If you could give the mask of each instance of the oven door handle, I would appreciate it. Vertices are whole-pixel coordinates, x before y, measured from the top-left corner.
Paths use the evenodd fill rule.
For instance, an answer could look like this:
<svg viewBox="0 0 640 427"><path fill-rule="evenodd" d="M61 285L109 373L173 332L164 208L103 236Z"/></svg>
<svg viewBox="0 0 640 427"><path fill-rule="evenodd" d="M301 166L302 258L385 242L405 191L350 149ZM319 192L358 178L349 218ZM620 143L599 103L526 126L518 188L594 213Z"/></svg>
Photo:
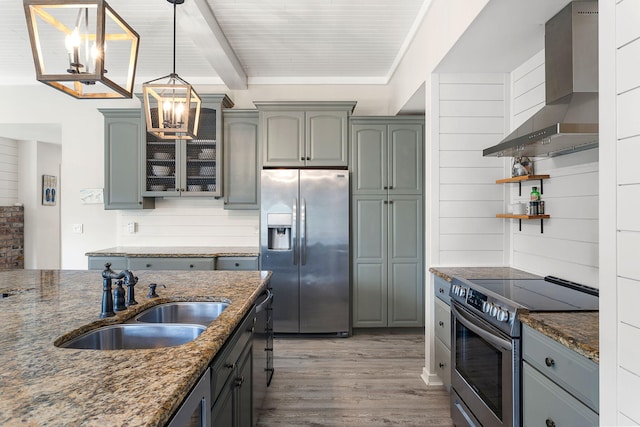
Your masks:
<svg viewBox="0 0 640 427"><path fill-rule="evenodd" d="M454 315L456 320L482 338L494 345L505 349L511 351L513 347L510 341L504 339L493 334L478 326L463 312L459 309L455 307L455 304L451 304L451 309Z"/></svg>

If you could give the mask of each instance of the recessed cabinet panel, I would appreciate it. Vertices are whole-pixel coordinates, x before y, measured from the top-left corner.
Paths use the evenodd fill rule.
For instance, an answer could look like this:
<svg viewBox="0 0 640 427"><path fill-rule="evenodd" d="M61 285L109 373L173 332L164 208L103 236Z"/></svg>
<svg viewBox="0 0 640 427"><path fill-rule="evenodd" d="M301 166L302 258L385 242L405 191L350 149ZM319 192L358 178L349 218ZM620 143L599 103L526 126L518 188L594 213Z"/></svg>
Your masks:
<svg viewBox="0 0 640 427"><path fill-rule="evenodd" d="M260 151L258 133L258 115L257 111L249 112L241 112L229 111L224 114L224 175L224 209L259 209Z"/></svg>
<svg viewBox="0 0 640 427"><path fill-rule="evenodd" d="M354 327L383 327L387 326L387 306L386 263L373 262L371 263L360 263L354 266L355 274L357 280L354 284Z"/></svg>
<svg viewBox="0 0 640 427"><path fill-rule="evenodd" d="M390 179L388 184L391 192L405 194L422 194L423 179L422 174L423 155L422 150L423 144L422 125L404 125L389 125L389 173Z"/></svg>
<svg viewBox="0 0 640 427"><path fill-rule="evenodd" d="M289 167L301 166L305 165L304 140L305 135L304 130L305 117L302 111L267 111L263 113L261 121L261 132L263 132L263 166L291 166Z"/></svg>
<svg viewBox="0 0 640 427"><path fill-rule="evenodd" d="M142 198L140 169L141 161L141 142L143 138L143 127L141 121L141 113L139 109L99 109L104 116L105 170L104 206L106 210L117 209L132 209L155 208L154 199Z"/></svg>
<svg viewBox="0 0 640 427"><path fill-rule="evenodd" d="M353 164L353 192L360 194L372 194L382 192L387 184L387 160L386 156L387 148L387 125L353 125L352 130Z"/></svg>
<svg viewBox="0 0 640 427"><path fill-rule="evenodd" d="M306 148L307 166L348 166L348 125L347 127L348 114L346 111L340 112L328 111L306 111Z"/></svg>

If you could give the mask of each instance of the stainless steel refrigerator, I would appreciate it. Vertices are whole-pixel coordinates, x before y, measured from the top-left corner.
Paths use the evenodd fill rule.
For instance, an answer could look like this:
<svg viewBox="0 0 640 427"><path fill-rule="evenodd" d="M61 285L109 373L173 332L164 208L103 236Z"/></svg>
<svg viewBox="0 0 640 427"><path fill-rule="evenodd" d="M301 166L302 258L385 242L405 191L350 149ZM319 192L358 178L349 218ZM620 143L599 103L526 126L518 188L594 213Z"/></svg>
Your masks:
<svg viewBox="0 0 640 427"><path fill-rule="evenodd" d="M326 334L350 335L349 240L349 176L347 170L291 169L264 169L261 178L261 270L272 270L273 310L274 332L279 333Z"/></svg>

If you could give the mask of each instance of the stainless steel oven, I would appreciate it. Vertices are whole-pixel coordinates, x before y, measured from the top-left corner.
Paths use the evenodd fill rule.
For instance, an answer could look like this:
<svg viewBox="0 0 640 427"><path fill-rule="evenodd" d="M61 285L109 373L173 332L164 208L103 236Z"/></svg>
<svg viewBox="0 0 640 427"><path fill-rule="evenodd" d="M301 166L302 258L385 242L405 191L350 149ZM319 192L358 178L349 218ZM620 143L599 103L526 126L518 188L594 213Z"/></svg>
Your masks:
<svg viewBox="0 0 640 427"><path fill-rule="evenodd" d="M513 427L519 418L519 405L514 404L514 390L519 390L520 366L520 339L510 337L472 313L454 301L451 308L453 337L451 353L452 361L452 415L455 425L486 426L504 426Z"/></svg>
<svg viewBox="0 0 640 427"><path fill-rule="evenodd" d="M519 313L523 311L555 311L598 310L598 290L549 276L544 278L520 279L453 279L450 294L451 298L452 336L451 361L451 413L455 426L490 427L519 427L521 423L521 347Z"/></svg>

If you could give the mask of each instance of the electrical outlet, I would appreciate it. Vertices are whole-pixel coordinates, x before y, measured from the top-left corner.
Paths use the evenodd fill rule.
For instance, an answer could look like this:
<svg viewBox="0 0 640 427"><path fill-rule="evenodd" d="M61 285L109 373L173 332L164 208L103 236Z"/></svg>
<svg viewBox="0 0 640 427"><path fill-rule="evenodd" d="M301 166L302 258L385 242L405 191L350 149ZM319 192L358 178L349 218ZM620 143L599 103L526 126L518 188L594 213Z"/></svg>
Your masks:
<svg viewBox="0 0 640 427"><path fill-rule="evenodd" d="M129 233L136 233L137 231L137 223L135 222L130 222L132 223L128 223L127 228Z"/></svg>
<svg viewBox="0 0 640 427"><path fill-rule="evenodd" d="M84 233L83 232L83 224L73 224L72 227L73 233L80 234Z"/></svg>

